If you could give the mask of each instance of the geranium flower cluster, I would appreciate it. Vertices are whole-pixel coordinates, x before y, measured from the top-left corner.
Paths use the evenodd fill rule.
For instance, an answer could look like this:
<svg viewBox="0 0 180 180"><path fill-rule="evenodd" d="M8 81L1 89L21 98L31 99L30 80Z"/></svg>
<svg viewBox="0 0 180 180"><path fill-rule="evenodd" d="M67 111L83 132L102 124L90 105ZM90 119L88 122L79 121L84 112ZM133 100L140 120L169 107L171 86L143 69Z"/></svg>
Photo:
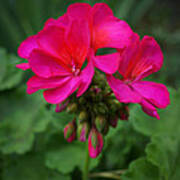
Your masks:
<svg viewBox="0 0 180 180"><path fill-rule="evenodd" d="M56 104L59 106L63 101L63 106L67 105L67 98L76 91L77 97L81 97L87 90L92 83L96 68L105 73L107 81L118 101L126 104L133 103L137 103L141 105L143 111L149 115L160 119L156 109L159 108L165 108L170 103L168 89L162 84L142 80L146 77L160 69L163 63L163 54L158 44L153 37L145 36L141 41L139 37L126 22L115 17L111 9L104 3L97 3L92 7L86 3L76 3L69 6L66 13L56 20L51 18L46 22L44 27L39 33L28 38L19 46L18 53L20 57L28 60L27 63L18 64L17 67L23 70L31 69L35 75L28 80L27 85L27 93L31 94L39 90L44 90L43 94L46 101L51 104ZM86 139L84 135L88 132L89 140L89 151L91 157L95 157L101 152L103 144L103 140L102 136L94 122L96 121L91 119L91 123L81 125L79 138L83 141ZM76 123L75 120L65 127L64 134L69 143L76 137ZM97 55L97 51L102 48L114 48L117 52L103 55ZM94 95L101 94L99 87L93 89ZM103 118L98 116L98 121L102 124ZM120 78L116 78L118 73Z"/></svg>

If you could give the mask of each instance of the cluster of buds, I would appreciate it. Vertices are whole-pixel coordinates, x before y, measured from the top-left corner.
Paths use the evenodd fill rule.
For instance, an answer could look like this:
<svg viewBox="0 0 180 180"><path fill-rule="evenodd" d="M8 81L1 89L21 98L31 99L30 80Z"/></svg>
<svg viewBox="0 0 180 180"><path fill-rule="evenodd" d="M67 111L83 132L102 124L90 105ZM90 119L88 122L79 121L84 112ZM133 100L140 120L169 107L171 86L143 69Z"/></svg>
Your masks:
<svg viewBox="0 0 180 180"><path fill-rule="evenodd" d="M87 92L82 96L79 99L72 95L68 100L63 103L56 106L56 112L60 112L64 110L69 113L74 114L74 120L66 125L64 129L64 136L67 141L71 142L76 139L82 142L88 140L88 144L89 154L91 158L95 158L101 153L103 146L103 137L107 135L110 127L115 128L117 125L119 119L124 120L128 120L129 113L128 104L123 104L117 101L113 93L111 92L106 83L105 78L101 73L97 72L96 71L96 75L91 86Z"/></svg>

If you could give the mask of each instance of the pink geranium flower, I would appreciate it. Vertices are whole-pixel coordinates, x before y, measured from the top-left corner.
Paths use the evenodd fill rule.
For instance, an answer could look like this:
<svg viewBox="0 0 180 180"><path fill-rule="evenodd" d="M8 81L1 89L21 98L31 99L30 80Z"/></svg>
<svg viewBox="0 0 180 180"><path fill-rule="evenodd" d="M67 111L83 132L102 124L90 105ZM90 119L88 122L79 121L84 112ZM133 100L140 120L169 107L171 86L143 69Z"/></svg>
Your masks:
<svg viewBox="0 0 180 180"><path fill-rule="evenodd" d="M119 53L115 53L106 55L99 56L95 56L96 53L99 48L123 48L127 46L129 44L131 35L132 35L132 31L128 24L124 21L119 19L114 16L112 11L108 6L107 4L103 3L96 3L92 8L89 4L85 3L76 3L69 6L66 15L71 19L75 19L80 18L85 19L88 23L90 31L91 47L89 55L90 55L90 60L92 60L95 67L96 67L106 73L111 74L117 71L120 58Z"/></svg>
<svg viewBox="0 0 180 180"><path fill-rule="evenodd" d="M98 3L92 7L88 4L84 3L76 3L69 6L67 13L56 20L51 18L46 22L43 30L37 34L26 39L21 45L18 50L19 56L23 58L28 59L28 63L23 63L16 66L24 70L30 69L36 74L27 83L28 88L26 93L30 94L42 89L49 89L44 92L44 97L47 102L54 104L60 103L64 100L76 90L79 88L77 95L78 96L82 95L86 90L91 82L94 72L94 66L109 74L116 72L118 68L120 58L119 53L115 53L102 56L95 56L97 49L100 48L110 47L115 48L124 48L129 43L132 32L127 23L114 17L110 8L105 3ZM86 68L82 70L82 66L86 59L88 60L88 64Z"/></svg>
<svg viewBox="0 0 180 180"><path fill-rule="evenodd" d="M48 89L44 91L44 97L46 101L53 104L57 104L62 102L78 88L78 96L84 93L88 87L90 83L94 73L94 69L91 60L84 69L81 68L86 59L88 54L90 42L89 31L88 25L86 21L81 19L79 20L67 20L65 15L57 20L50 19L45 25L44 29L36 35L30 37L22 43L18 50L19 56L28 60L28 63L23 63L16 66L24 70L30 68L35 74L27 83L27 93L30 94L35 92L41 89Z"/></svg>
<svg viewBox="0 0 180 180"><path fill-rule="evenodd" d="M143 81L142 79L155 72L159 70L163 63L163 55L159 46L155 40L151 37L145 36L140 42L139 36L135 34L132 39L131 45L122 52L120 52L122 58L120 62L119 68L119 72L122 76L122 79L117 79L111 75L107 75L107 79L109 84L113 91L116 97L120 102L127 103L139 103L142 107L143 111L149 115L160 119L158 114L156 108L164 108L170 103L169 94L167 88L162 84L157 83L148 81Z"/></svg>

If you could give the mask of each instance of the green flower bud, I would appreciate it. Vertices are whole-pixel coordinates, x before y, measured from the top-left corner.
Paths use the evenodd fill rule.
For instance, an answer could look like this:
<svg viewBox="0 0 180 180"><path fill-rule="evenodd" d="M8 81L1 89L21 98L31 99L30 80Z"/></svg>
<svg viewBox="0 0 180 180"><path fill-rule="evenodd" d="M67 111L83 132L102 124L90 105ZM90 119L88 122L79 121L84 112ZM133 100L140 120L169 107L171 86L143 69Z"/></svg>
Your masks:
<svg viewBox="0 0 180 180"><path fill-rule="evenodd" d="M77 134L78 140L83 142L86 141L87 135L88 137L89 129L89 124L87 122L83 122L85 123L82 123L78 125Z"/></svg>
<svg viewBox="0 0 180 180"><path fill-rule="evenodd" d="M113 103L118 106L121 106L121 104L117 99L113 99Z"/></svg>
<svg viewBox="0 0 180 180"><path fill-rule="evenodd" d="M88 116L86 111L81 111L78 117L79 124L80 123L84 121L87 120Z"/></svg>
<svg viewBox="0 0 180 180"><path fill-rule="evenodd" d="M103 132L107 123L107 122L104 116L97 116L95 120L95 124L97 129L99 132Z"/></svg>
<svg viewBox="0 0 180 180"><path fill-rule="evenodd" d="M73 113L77 111L78 107L76 103L71 103L73 104L69 104L67 107L67 112L69 113Z"/></svg>
<svg viewBox="0 0 180 180"><path fill-rule="evenodd" d="M98 112L101 114L106 114L107 111L108 113L108 106L107 108L106 104L102 103L98 103Z"/></svg>
<svg viewBox="0 0 180 180"><path fill-rule="evenodd" d="M86 102L85 98L81 96L79 99L79 103L81 104L85 104Z"/></svg>

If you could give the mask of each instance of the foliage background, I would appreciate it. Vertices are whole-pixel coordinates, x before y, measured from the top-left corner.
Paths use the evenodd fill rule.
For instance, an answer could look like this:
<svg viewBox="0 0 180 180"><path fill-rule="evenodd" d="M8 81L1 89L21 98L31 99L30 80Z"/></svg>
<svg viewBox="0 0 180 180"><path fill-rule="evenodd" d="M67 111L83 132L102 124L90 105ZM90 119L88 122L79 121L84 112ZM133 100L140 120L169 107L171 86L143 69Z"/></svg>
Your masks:
<svg viewBox="0 0 180 180"><path fill-rule="evenodd" d="M0 0L0 109L0 180L60 180L81 179L81 171L83 167L85 153L84 150L85 144L76 142L71 144L66 143L63 138L63 127L72 117L66 113L62 113L58 114L54 113L54 106L49 106L43 99L40 92L30 96L26 95L25 90L25 83L31 74L25 73L15 68L15 64L24 61L17 57L17 49L20 43L27 37L36 33L42 28L45 21L50 17L56 18L62 15L69 5L78 1L72 0ZM164 54L164 65L161 71L153 75L148 79L157 82L161 82L167 85L171 94L171 105L165 110L160 111L161 120L152 119L143 113L138 105L131 106L130 118L128 122L120 121L116 129L111 129L109 134L105 139L105 146L102 154L97 160L91 160L91 164L90 168L91 172L110 171L120 169L125 170L121 177L122 180L180 180L180 121L179 123L180 112L180 25L179 21L180 17L180 13L179 9L180 5L179 1L171 0L99 0L80 0L77 2L87 2L93 5L95 2L106 2L113 10L116 16L125 20L130 24L133 29L143 37L145 34L154 36L161 46Z"/></svg>

